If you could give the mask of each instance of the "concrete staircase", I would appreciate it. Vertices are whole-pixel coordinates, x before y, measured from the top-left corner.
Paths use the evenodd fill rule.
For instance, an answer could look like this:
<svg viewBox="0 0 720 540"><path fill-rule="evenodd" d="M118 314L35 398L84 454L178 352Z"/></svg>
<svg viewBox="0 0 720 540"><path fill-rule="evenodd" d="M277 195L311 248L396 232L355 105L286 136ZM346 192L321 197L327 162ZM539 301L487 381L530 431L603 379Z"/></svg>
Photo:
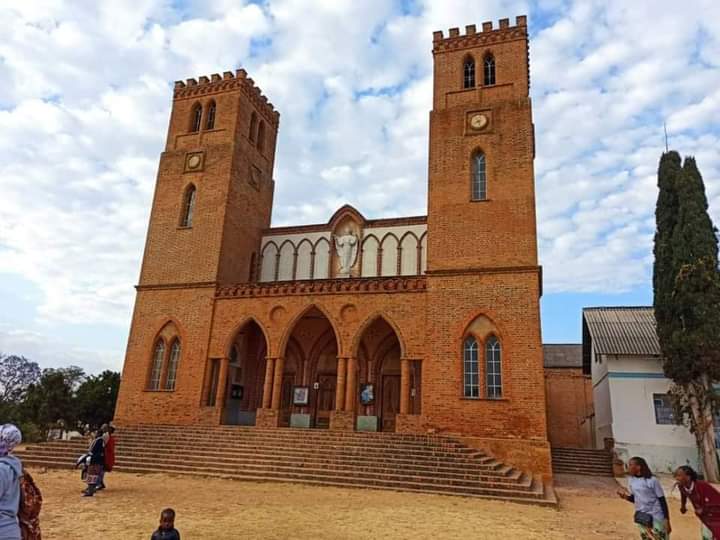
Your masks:
<svg viewBox="0 0 720 540"><path fill-rule="evenodd" d="M118 430L117 471L133 472L190 474L231 478L252 481L275 481L346 487L357 487L489 498L553 506L557 504L552 488L544 485L540 479L505 465L477 450L469 448L448 437L294 429L268 429L237 427L182 427L142 425ZM57 441L27 446L19 455L26 465L65 468L74 467L75 459L87 449L87 441Z"/></svg>
<svg viewBox="0 0 720 540"><path fill-rule="evenodd" d="M554 473L560 473L577 474L597 476L613 476L612 456L610 452L603 450L571 448L552 448L552 463Z"/></svg>

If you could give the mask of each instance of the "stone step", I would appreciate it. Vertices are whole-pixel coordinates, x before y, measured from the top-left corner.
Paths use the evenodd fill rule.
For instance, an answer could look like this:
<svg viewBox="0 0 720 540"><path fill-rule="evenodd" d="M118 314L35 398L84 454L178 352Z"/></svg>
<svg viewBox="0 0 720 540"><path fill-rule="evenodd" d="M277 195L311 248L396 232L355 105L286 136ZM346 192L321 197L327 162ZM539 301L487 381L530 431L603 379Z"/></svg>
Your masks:
<svg viewBox="0 0 720 540"><path fill-rule="evenodd" d="M442 460L427 460L407 459L402 456L390 456L382 460L378 460L371 456L357 455L320 454L316 455L286 450L279 452L271 452L267 450L261 452L243 453L209 449L198 451L192 453L182 452L177 449L158 448L156 452L151 452L151 448L143 447L128 449L117 447L117 456L137 456L147 458L163 457L169 455L193 456L193 459L205 459L231 461L263 460L273 462L279 462L311 460L322 462L349 462L363 465L374 464L396 467L422 467L450 471L466 471L470 469L478 473L496 475L506 475L512 469L503 465L490 457L483 457L474 462L457 462ZM51 448L43 448L44 445L29 447L24 451L17 453L22 457L35 457L39 458L60 457L74 463L78 456L84 452L71 449Z"/></svg>
<svg viewBox="0 0 720 540"><path fill-rule="evenodd" d="M507 483L519 480L523 473L510 467L504 466L497 471L469 470L450 470L443 468L431 468L419 466L405 466L359 463L348 463L340 461L329 461L325 462L309 461L298 462L294 461L270 461L260 459L256 460L193 460L192 465L197 466L206 466L210 467L220 465L245 468L260 467L280 468L285 467L308 469L322 468L343 471L351 471L357 474L375 472L417 476L435 476L456 479L464 479ZM132 462L151 463L158 465L187 463L187 458L175 456L167 456L153 457L134 455L125 455L117 460L119 464ZM74 460L65 458L64 456L31 454L19 456L24 460L32 460L38 462L60 462L66 464L74 464Z"/></svg>
<svg viewBox="0 0 720 540"><path fill-rule="evenodd" d="M214 437L202 437L218 443L231 443L244 442L250 444L254 443L299 444L311 444L359 446L367 448L429 449L430 448L443 451L469 451L472 450L458 443L450 444L436 444L419 441L386 441L374 438L368 439L359 438L345 439L337 437L279 437L244 435L225 435ZM132 433L118 436L119 441L141 442L150 440L163 441L189 441L196 445L199 437L193 434L160 434L156 433L144 435ZM82 440L76 443L81 444Z"/></svg>
<svg viewBox="0 0 720 540"><path fill-rule="evenodd" d="M432 449L421 449L407 450L403 449L367 448L359 446L341 445L314 445L310 444L296 445L278 445L244 444L240 442L231 444L215 445L220 449L228 451L256 453L260 452L267 453L290 452L304 454L331 454L354 455L362 454L382 459L394 456L400 456L420 460L424 459L471 463L482 459L482 455L477 452L459 452L439 451ZM119 440L117 446L118 452L139 448L143 448L160 450L171 447L181 451L192 453L201 452L208 448L207 443L194 442L181 444L162 441L146 441L135 443ZM54 442L43 445L53 448L73 448L76 452L81 453L87 451L87 445L83 444L68 445L58 442ZM28 446L29 451L34 446Z"/></svg>
<svg viewBox="0 0 720 540"><path fill-rule="evenodd" d="M374 488L491 498L555 505L554 491L532 476L501 463L479 450L470 448L450 437L378 433L366 433L282 428L272 429L245 427L144 426L119 426L116 469L120 471L203 475L259 481L297 482L315 485ZM20 455L26 465L71 468L78 456L86 451L89 440L75 440L28 446Z"/></svg>
<svg viewBox="0 0 720 540"><path fill-rule="evenodd" d="M433 435L413 435L378 432L332 431L324 429L292 428L280 428L230 427L225 428L197 427L190 427L186 428L176 427L153 426L145 428L126 428L118 430L118 435L139 434L145 436L154 434L167 435L209 435L215 438L226 436L266 437L307 439L318 438L332 438L346 440L382 440L388 442L396 441L447 444L459 444L452 437Z"/></svg>
<svg viewBox="0 0 720 540"><path fill-rule="evenodd" d="M314 474L307 474L303 471L283 472L271 471L260 475L238 471L229 472L221 468L209 469L201 467L182 466L162 468L162 472L176 474L191 474L205 476L212 476L245 480L307 483L321 485L335 485L339 487L364 487L399 490L403 491L434 492L438 494L452 494L482 496L490 498L521 499L530 502L542 502L544 498L544 491L541 484L531 479L526 490L510 487L506 488L485 486L468 486L443 483L433 483L429 484L421 479L399 479L387 478L381 479L336 475L330 474L320 477ZM157 468L145 465L118 466L116 470L124 472L137 472L154 473L161 472ZM54 466L50 463L28 460L27 466Z"/></svg>

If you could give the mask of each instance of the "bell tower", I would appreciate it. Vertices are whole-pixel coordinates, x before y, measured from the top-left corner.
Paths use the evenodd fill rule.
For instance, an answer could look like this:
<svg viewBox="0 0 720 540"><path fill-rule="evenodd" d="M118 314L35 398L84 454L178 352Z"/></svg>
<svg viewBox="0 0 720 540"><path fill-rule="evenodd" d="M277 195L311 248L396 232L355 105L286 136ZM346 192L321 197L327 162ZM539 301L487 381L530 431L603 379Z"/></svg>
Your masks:
<svg viewBox="0 0 720 540"><path fill-rule="evenodd" d="M161 156L140 279L140 286L152 286L241 282L253 280L262 231L270 225L274 185L272 178L279 121L279 115L243 69L176 83L166 146Z"/></svg>
<svg viewBox="0 0 720 540"><path fill-rule="evenodd" d="M491 22L484 23L480 32L475 25L468 25L463 36L458 28L450 29L448 37L436 31L433 36L434 82L433 109L430 116L429 181L428 197L428 273L537 266L537 248L533 165L534 139L530 96L527 21L526 16L518 16L513 27L506 18L499 21L499 28L494 29Z"/></svg>

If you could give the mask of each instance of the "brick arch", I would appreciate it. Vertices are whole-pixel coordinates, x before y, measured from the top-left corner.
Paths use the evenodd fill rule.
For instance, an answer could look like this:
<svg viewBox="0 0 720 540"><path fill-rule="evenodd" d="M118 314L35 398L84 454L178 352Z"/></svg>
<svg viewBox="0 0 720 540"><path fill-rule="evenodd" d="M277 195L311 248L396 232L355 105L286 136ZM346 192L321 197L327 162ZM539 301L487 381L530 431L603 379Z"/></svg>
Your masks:
<svg viewBox="0 0 720 540"><path fill-rule="evenodd" d="M484 344L489 335L495 335L500 342L504 344L505 338L503 337L508 335L496 321L496 318L487 310L475 313L470 317L466 319L459 338L462 343L468 335L473 335L480 343ZM490 323L492 330L481 333L472 332L470 328L475 321L481 317L486 318Z"/></svg>
<svg viewBox="0 0 720 540"><path fill-rule="evenodd" d="M317 303L313 303L300 310L288 323L274 352L282 358L285 354L289 340L296 326L305 315L314 308L321 312L328 321L332 329L336 339L338 356L342 356L344 349L342 345L342 336L339 331L337 323L333 318L328 310L322 305Z"/></svg>
<svg viewBox="0 0 720 540"><path fill-rule="evenodd" d="M251 315L245 317L237 324L231 330L226 338L222 349L226 357L230 356L231 349L237 335L248 323L253 322L259 327L265 341L266 356L268 354L270 343L270 339L267 330L257 317Z"/></svg>
<svg viewBox="0 0 720 540"><path fill-rule="evenodd" d="M159 383L160 387L158 389L162 388L163 382L163 374L166 372L172 345L178 341L180 342L181 350L189 345L186 339L186 333L175 317L162 317L156 319L151 326L158 329L150 335L149 344L147 338L144 345L146 370L143 386L145 388L149 387L150 378L152 373L155 350L158 342L162 340L164 344L164 349ZM166 327L170 325L174 326L174 331L172 335L168 337L164 337L161 335Z"/></svg>
<svg viewBox="0 0 720 540"><path fill-rule="evenodd" d="M357 357L364 332L377 320L381 319L389 325L394 332L400 345L401 358L406 357L406 352L405 341L402 333L398 325L389 317L385 314L380 312L375 312L367 318L365 320L357 329L353 338L350 351L353 356Z"/></svg>

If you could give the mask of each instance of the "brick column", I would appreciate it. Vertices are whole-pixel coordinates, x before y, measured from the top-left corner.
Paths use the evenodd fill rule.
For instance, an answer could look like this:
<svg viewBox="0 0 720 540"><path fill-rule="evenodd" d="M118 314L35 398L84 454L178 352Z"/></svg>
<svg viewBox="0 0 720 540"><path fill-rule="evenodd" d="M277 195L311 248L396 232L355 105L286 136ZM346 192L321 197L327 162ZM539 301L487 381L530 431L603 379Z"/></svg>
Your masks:
<svg viewBox="0 0 720 540"><path fill-rule="evenodd" d="M353 412L355 411L357 400L357 393L356 389L357 381L357 358L353 357L346 358L347 365L346 368L347 373L346 378L345 407L345 411Z"/></svg>
<svg viewBox="0 0 720 540"><path fill-rule="evenodd" d="M218 381L218 386L216 390L216 395L215 404L216 408L223 409L225 405L225 401L227 388L227 378L228 374L229 358L226 357L221 359L220 371Z"/></svg>
<svg viewBox="0 0 720 540"><path fill-rule="evenodd" d="M337 362L336 391L336 411L344 411L346 372L346 359L338 357Z"/></svg>
<svg viewBox="0 0 720 540"><path fill-rule="evenodd" d="M401 391L400 400L400 414L408 414L409 410L410 376L410 361L406 358L401 358L401 370L400 393Z"/></svg>
<svg viewBox="0 0 720 540"><path fill-rule="evenodd" d="M272 393L272 401L271 408L279 411L281 398L282 380L284 368L284 358L280 357L275 359L274 379Z"/></svg>
<svg viewBox="0 0 720 540"><path fill-rule="evenodd" d="M272 396L273 379L274 371L274 365L275 359L267 356L266 361L266 366L263 390L262 403L262 408L266 409L270 408L271 404Z"/></svg>

